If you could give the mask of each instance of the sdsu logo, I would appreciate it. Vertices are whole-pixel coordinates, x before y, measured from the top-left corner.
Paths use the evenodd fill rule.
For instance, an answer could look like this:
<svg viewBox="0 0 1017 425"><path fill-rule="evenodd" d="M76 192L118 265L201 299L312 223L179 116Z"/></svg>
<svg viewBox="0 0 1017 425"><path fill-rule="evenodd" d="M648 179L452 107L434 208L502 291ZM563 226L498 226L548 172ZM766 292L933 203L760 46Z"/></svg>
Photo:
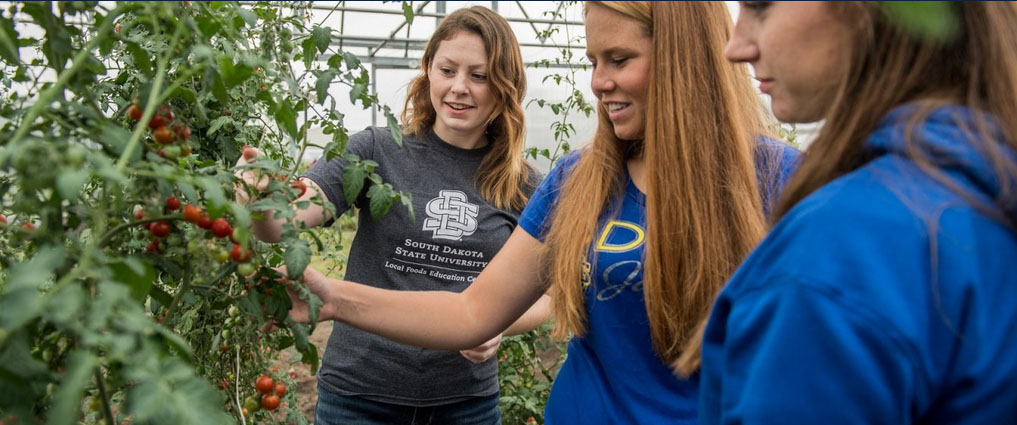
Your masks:
<svg viewBox="0 0 1017 425"><path fill-rule="evenodd" d="M433 232L433 239L461 240L463 236L470 236L476 231L478 223L477 218L479 211L479 206L467 202L467 197L464 192L453 190L441 190L438 197L429 201L426 205L426 212L429 218L425 219L423 223L423 230Z"/></svg>

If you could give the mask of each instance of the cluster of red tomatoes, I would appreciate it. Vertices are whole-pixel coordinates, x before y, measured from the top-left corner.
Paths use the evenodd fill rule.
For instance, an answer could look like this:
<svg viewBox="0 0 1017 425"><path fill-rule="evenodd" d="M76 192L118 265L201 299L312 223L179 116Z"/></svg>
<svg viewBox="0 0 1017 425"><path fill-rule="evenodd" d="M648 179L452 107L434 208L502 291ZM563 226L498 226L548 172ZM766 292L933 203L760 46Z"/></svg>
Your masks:
<svg viewBox="0 0 1017 425"><path fill-rule="evenodd" d="M189 203L183 207L182 216L184 220L210 232L217 238L229 238L233 245L232 249L229 253L229 258L241 265L246 265L250 268L246 274L244 270L238 270L241 274L248 275L254 272L252 265L247 264L252 256L252 251L248 248L242 246L237 239L236 231L225 218L211 219L209 215L197 206ZM145 251L152 253L161 253L160 240L169 237L174 227L167 221L160 220L147 223L143 225L154 238L149 243ZM165 199L165 208L169 213L181 209L181 202L173 195ZM143 210L139 207L135 212L135 218L141 220L145 219Z"/></svg>
<svg viewBox="0 0 1017 425"><path fill-rule="evenodd" d="M162 156L169 159L174 159L191 155L192 149L187 141L191 135L191 131L184 122L174 122L175 116L168 106L161 105L147 123L152 132L152 137L161 147L156 151ZM131 120L138 121L142 119L144 112L136 101L126 111Z"/></svg>
<svg viewBox="0 0 1017 425"><path fill-rule="evenodd" d="M262 375L256 380L255 387L260 394L260 403L257 395L246 397L244 407L244 417L258 410L263 409L271 411L279 407L281 402L280 398L286 394L286 386L281 382L275 382L274 379L267 375Z"/></svg>

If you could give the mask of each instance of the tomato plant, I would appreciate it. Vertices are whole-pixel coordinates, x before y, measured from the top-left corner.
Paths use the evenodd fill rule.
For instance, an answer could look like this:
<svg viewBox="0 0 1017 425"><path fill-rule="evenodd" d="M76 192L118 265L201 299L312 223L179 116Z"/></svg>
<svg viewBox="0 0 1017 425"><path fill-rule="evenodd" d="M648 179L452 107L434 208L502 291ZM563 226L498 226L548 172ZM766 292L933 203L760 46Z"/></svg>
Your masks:
<svg viewBox="0 0 1017 425"><path fill-rule="evenodd" d="M248 384L266 370L279 350L296 346L302 360L317 368L318 352L307 340L312 327L288 321L289 298L274 269L284 265L292 277L298 277L310 261L312 243L323 254L333 248L321 242L317 233L286 222L280 244L268 245L249 238L250 222L273 210L289 221L294 215L289 206L297 193L291 183L303 164L310 128L319 127L333 139L321 147L326 158L346 157L353 177L345 190L356 195L371 185L371 211L377 215L398 202L409 206L409 196L392 190L371 172L371 165L344 153L348 135L337 107L350 102L382 111L398 142L401 138L395 118L369 91L368 73L357 57L331 45L333 29L310 22L306 3L240 5L235 2L12 2L0 11L0 80L17 90L0 89L0 235L0 417L7 423L205 424L244 423L308 423L286 392L254 397ZM235 162L246 144L262 152L247 168L276 177L263 189L245 186L235 176ZM327 90L333 83L353 88L349 101L334 98ZM227 236L242 243L241 263L231 262ZM245 190L255 202L245 206L233 202L235 190ZM283 331L263 334L263 324L271 320ZM304 290L315 315L320 301Z"/></svg>

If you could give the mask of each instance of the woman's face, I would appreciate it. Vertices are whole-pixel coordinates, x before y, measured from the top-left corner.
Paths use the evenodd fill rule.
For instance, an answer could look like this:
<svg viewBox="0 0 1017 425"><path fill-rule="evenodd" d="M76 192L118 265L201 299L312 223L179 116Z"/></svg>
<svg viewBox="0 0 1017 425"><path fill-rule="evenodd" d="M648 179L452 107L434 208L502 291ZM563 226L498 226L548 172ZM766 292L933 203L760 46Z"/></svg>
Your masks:
<svg viewBox="0 0 1017 425"><path fill-rule="evenodd" d="M434 129L437 135L447 141L465 138L473 139L481 136L486 129L486 123L494 108L495 101L488 82L488 58L483 41L479 35L469 32L461 31L448 40L441 41L427 72L430 90L430 99L436 114Z"/></svg>
<svg viewBox="0 0 1017 425"><path fill-rule="evenodd" d="M593 66L592 90L606 110L616 136L623 140L642 140L645 136L649 75L651 67L652 41L645 28L637 21L605 7L591 4L586 11L586 30L587 56Z"/></svg>
<svg viewBox="0 0 1017 425"><path fill-rule="evenodd" d="M733 35L725 50L726 57L733 62L744 62L752 65L762 92L771 96L772 111L779 120L786 122L810 122L822 119L834 100L837 88L847 71L851 32L845 21L836 17L830 5L823 2L780 2L740 2L740 11Z"/></svg>

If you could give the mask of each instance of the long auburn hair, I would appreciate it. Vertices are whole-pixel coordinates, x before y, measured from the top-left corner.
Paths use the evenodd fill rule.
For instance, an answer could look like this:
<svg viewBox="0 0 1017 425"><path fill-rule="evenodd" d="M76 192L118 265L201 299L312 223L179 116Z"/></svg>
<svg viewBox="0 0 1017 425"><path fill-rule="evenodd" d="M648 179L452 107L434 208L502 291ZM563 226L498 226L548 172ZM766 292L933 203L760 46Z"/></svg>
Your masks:
<svg viewBox="0 0 1017 425"><path fill-rule="evenodd" d="M1017 177L1017 166L1001 152L1000 145L1017 152L1017 88L1017 49L1013 49L1012 40L1017 40L1017 6L1011 2L971 2L949 3L960 26L954 38L943 41L912 35L880 10L878 4L867 2L852 2L829 6L839 8L838 14L854 24L855 37L849 49L850 65L826 117L823 128L805 153L797 171L785 187L774 216L778 220L801 200L827 183L863 165L866 160L863 150L868 137L882 118L898 105L911 104L919 106L906 133L907 152L923 170L965 198L985 213L1017 231L1017 218L1000 211L1012 211L1017 199L1014 182ZM994 137L984 117L976 117L974 128L967 128L968 138L990 163L1001 184L1001 189L994 202L1009 207L995 208L972 199L945 177L936 158L915 139L913 131L937 106L962 104L995 117L1005 140Z"/></svg>
<svg viewBox="0 0 1017 425"><path fill-rule="evenodd" d="M723 3L695 2L589 2L587 7L606 7L639 22L653 40L645 140L618 140L603 104L598 105L598 127L591 145L585 148L563 187L546 240L547 278L551 284L556 337L585 334L586 316L582 270L601 217L624 191L626 160L636 155L645 155L647 183L647 225L643 271L644 296L655 352L677 372L688 374L698 368L701 338L696 338L697 326L704 322L716 293L764 234L765 224L753 161L754 136L765 133L761 106L745 65L730 64L722 54L732 26L729 13Z"/></svg>
<svg viewBox="0 0 1017 425"><path fill-rule="evenodd" d="M477 183L479 194L496 208L522 210L528 199L525 187L530 184L530 167L523 158L525 139L524 116L522 101L526 91L526 81L524 65L516 37L505 19L489 9L480 6L458 9L443 19L428 42L421 63L421 73L410 82L402 116L405 133L419 136L431 129L436 120L436 112L429 96L430 86L427 73L441 42L452 38L461 31L478 35L483 41L488 59L487 69L488 83L496 105L487 120L487 136L492 148L485 156L477 172Z"/></svg>

